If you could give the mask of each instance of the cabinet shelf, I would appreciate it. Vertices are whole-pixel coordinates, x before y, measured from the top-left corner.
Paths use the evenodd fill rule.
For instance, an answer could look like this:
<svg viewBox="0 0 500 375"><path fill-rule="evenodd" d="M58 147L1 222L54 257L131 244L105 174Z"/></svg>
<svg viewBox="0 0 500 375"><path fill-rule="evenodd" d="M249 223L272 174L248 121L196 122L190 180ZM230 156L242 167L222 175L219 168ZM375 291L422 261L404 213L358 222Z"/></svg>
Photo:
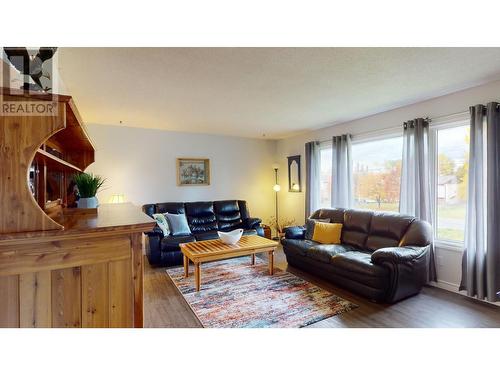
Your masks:
<svg viewBox="0 0 500 375"><path fill-rule="evenodd" d="M76 166L47 152L46 150L38 149L35 156L35 160L39 161L43 161L52 170L66 172L82 172L82 170Z"/></svg>

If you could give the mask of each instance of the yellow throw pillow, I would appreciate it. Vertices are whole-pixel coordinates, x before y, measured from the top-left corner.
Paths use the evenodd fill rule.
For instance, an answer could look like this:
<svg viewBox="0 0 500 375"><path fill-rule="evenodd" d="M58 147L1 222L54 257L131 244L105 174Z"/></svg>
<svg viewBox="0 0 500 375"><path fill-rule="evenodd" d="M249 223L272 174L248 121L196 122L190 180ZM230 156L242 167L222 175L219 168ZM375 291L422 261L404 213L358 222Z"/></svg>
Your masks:
<svg viewBox="0 0 500 375"><path fill-rule="evenodd" d="M316 222L314 227L314 231L312 240L318 242L322 244L340 244L341 234L342 228L342 224L336 223L330 223Z"/></svg>

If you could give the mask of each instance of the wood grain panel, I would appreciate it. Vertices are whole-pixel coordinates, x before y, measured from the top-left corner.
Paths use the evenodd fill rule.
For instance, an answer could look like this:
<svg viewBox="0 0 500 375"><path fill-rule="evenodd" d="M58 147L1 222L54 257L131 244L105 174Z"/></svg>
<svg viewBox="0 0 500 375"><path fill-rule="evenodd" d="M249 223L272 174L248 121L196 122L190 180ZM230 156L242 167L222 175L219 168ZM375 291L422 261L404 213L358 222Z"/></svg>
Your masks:
<svg viewBox="0 0 500 375"><path fill-rule="evenodd" d="M5 233L42 230L61 229L62 227L43 213L42 209L36 203L28 187L27 178L28 170L36 151L46 138L65 127L65 106L58 106L58 116L0 116L0 171L2 171L2 178L0 182L0 201L2 205L2 211L10 213L6 215L0 215L0 233ZM4 100L27 100L11 97L4 97Z"/></svg>
<svg viewBox="0 0 500 375"><path fill-rule="evenodd" d="M9 246L7 251L3 251L0 246L0 275L8 275L33 272L44 270L51 270L78 266L115 260L126 259L131 257L130 246L130 241L126 236L116 238L93 240L80 240L54 241L37 244L36 248L31 245L23 245Z"/></svg>
<svg viewBox="0 0 500 375"><path fill-rule="evenodd" d="M6 276L0 277L0 328L6 328L8 327L15 328L19 327L19 277L15 274L10 276Z"/></svg>
<svg viewBox="0 0 500 375"><path fill-rule="evenodd" d="M144 272L144 268L142 248L142 233L135 233L131 235L132 258L133 266L134 298L134 328L142 328L144 323L144 298L143 300L144 286L143 278Z"/></svg>
<svg viewBox="0 0 500 375"><path fill-rule="evenodd" d="M110 327L115 328L125 328L133 326L133 291L132 268L131 260L120 260L109 263L110 316Z"/></svg>
<svg viewBox="0 0 500 375"><path fill-rule="evenodd" d="M80 267L74 267L52 271L52 326L61 328L72 327L70 328L81 327L81 272Z"/></svg>
<svg viewBox="0 0 500 375"><path fill-rule="evenodd" d="M51 301L51 271L41 271L43 272L21 274L19 277L19 313L20 327L27 327L32 328L43 327L50 328L52 324Z"/></svg>
<svg viewBox="0 0 500 375"><path fill-rule="evenodd" d="M82 266L81 270L82 290L82 327L91 328L100 328L109 327L109 286L108 263L101 263L90 265Z"/></svg>

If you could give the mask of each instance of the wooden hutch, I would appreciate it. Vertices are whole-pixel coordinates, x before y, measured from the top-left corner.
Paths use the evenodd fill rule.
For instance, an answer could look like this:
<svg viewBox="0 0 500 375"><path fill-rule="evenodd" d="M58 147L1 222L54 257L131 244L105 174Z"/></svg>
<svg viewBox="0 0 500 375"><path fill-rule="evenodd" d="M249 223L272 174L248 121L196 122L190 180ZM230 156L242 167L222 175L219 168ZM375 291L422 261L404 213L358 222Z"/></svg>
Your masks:
<svg viewBox="0 0 500 375"><path fill-rule="evenodd" d="M0 88L1 101L0 126L0 327L143 327L143 273L142 232L151 230L155 222L131 204L103 204L95 214L68 208L74 206L72 176L85 170L94 160L94 148L86 132L76 107L70 96L44 94Z"/></svg>

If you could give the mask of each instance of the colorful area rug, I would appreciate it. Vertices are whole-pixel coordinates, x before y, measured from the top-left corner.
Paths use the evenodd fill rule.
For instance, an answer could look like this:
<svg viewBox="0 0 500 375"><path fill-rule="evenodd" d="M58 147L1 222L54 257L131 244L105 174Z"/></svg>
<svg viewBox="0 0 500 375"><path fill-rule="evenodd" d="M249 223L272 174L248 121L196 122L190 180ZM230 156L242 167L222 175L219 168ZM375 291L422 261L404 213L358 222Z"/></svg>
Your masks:
<svg viewBox="0 0 500 375"><path fill-rule="evenodd" d="M295 328L303 327L344 312L351 310L357 306L294 275L276 268L273 276L269 276L267 263L257 257L255 266L250 266L250 257L244 257L215 262L202 264L202 286L200 292L195 292L194 283L193 267L190 267L190 274L189 278L184 278L183 267L168 269L167 273L184 297L204 327L217 328L280 328L284 327Z"/></svg>

